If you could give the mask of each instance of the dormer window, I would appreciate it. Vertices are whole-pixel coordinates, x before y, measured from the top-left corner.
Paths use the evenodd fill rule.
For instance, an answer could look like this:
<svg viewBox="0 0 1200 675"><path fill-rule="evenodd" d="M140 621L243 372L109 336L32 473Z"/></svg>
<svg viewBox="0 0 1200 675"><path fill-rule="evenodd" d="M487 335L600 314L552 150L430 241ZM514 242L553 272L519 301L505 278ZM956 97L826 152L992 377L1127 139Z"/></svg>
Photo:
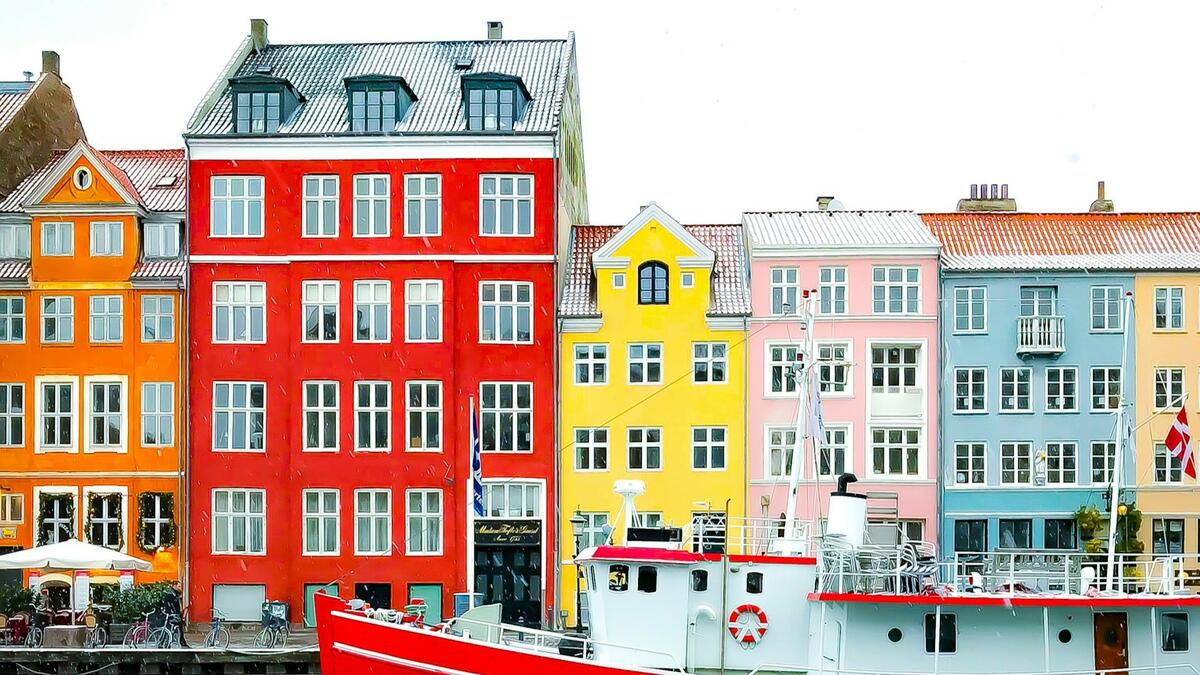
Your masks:
<svg viewBox="0 0 1200 675"><path fill-rule="evenodd" d="M179 224L174 222L148 222L143 225L145 258L150 259L174 258L179 256Z"/></svg>
<svg viewBox="0 0 1200 675"><path fill-rule="evenodd" d="M665 264L655 261L651 261L641 265L638 270L638 276L639 304L668 304L668 270Z"/></svg>
<svg viewBox="0 0 1200 675"><path fill-rule="evenodd" d="M513 131L515 122L519 121L530 98L529 94L520 78L492 73L482 73L463 77L463 81L468 127L468 131Z"/></svg>
<svg viewBox="0 0 1200 675"><path fill-rule="evenodd" d="M377 75L364 75L346 79L350 131L355 132L381 132L386 133L395 131L396 124L403 119L408 109L417 98L402 78Z"/></svg>
<svg viewBox="0 0 1200 675"><path fill-rule="evenodd" d="M284 79L268 75L259 74L230 80L234 114L234 132L241 134L263 134L276 133L302 100L293 87Z"/></svg>

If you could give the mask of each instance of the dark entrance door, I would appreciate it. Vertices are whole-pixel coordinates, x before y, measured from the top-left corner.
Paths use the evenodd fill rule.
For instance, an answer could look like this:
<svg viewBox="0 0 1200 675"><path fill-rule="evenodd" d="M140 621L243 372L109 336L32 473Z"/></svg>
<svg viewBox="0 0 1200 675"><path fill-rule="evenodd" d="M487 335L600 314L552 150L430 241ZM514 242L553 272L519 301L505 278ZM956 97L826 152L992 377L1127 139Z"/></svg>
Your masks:
<svg viewBox="0 0 1200 675"><path fill-rule="evenodd" d="M356 583L354 587L355 597L364 601L374 608L392 608L391 588L391 584L387 583Z"/></svg>
<svg viewBox="0 0 1200 675"><path fill-rule="evenodd" d="M9 586L21 587L23 580L21 570L0 570L0 587ZM22 550L19 546L0 546L0 555L6 554Z"/></svg>
<svg viewBox="0 0 1200 675"><path fill-rule="evenodd" d="M541 582L542 578L541 521L517 520L508 521L490 520L476 523L475 590L482 595L484 604L502 603L502 618L503 622L532 627L540 627L542 611Z"/></svg>
<svg viewBox="0 0 1200 675"><path fill-rule="evenodd" d="M1127 633L1127 616L1125 612L1094 613L1094 636L1095 666L1098 671L1109 671L1129 668L1129 663Z"/></svg>

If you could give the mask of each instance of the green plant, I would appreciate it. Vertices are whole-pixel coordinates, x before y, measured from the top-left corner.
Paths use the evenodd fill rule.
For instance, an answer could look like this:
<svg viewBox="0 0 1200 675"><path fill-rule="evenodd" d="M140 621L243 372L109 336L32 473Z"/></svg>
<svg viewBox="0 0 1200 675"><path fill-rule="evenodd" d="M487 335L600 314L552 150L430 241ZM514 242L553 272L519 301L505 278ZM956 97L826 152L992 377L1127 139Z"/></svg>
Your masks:
<svg viewBox="0 0 1200 675"><path fill-rule="evenodd" d="M1084 549L1086 553L1093 554L1103 553L1104 547L1104 542L1097 538L1093 538L1086 541Z"/></svg>
<svg viewBox="0 0 1200 675"><path fill-rule="evenodd" d="M33 601L34 592L30 589L16 585L4 584L0 584L0 613L10 617L20 611L25 611L29 610L29 606Z"/></svg>
<svg viewBox="0 0 1200 675"><path fill-rule="evenodd" d="M152 611L160 606L162 597L169 588L168 584L160 582L158 583L138 585L122 590L116 594L113 600L113 620L118 623L131 623L141 617L143 613Z"/></svg>
<svg viewBox="0 0 1200 675"><path fill-rule="evenodd" d="M1098 508L1092 505L1082 505L1074 512L1074 517L1080 530L1085 533L1093 533L1103 524L1103 518Z"/></svg>

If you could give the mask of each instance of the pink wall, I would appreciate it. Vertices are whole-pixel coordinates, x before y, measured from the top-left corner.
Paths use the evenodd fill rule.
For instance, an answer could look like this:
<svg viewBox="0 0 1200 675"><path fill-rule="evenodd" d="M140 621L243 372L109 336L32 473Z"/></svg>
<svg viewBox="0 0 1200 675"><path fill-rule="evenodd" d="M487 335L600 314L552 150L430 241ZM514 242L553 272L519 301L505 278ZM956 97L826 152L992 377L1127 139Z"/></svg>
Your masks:
<svg viewBox="0 0 1200 675"><path fill-rule="evenodd" d="M856 492L882 491L899 493L900 518L924 521L924 540L936 541L937 520L938 432L937 421L938 351L938 274L936 257L816 258L765 258L752 252L751 281L754 313L749 332L747 447L749 486L747 512L749 516L778 515L786 510L787 478L766 478L767 426L794 426L797 407L795 398L767 397L767 345L774 342L801 342L804 334L797 320L771 317L770 276L772 267L798 267L801 288L817 288L819 267L842 266L847 268L847 314L814 320L816 340L850 341L849 395L823 395L823 412L827 427L848 425L848 470L859 478ZM918 418L883 420L869 413L871 376L869 343L921 344L921 357L917 381L925 387ZM871 427L921 427L922 461L918 478L872 480L870 463L870 431ZM876 265L920 266L920 313L903 317L872 314L872 268ZM806 448L797 513L813 518L819 494L822 514L827 513L828 495L834 489L833 478L821 477L819 488L814 478L816 470L811 453ZM770 497L769 507L762 506L763 497Z"/></svg>

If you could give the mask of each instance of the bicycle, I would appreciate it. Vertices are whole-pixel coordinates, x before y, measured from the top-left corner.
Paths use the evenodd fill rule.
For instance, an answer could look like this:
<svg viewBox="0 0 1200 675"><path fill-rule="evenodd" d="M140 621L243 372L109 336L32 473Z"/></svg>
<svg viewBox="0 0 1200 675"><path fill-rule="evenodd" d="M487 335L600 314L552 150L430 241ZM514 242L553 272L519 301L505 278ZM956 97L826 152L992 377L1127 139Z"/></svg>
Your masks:
<svg viewBox="0 0 1200 675"><path fill-rule="evenodd" d="M149 646L160 649L177 648L181 648L181 641L180 636L181 628L179 618L174 616L167 616L164 624L151 630L147 642Z"/></svg>
<svg viewBox="0 0 1200 675"><path fill-rule="evenodd" d="M107 645L108 639L108 633L106 627L100 622L99 618L96 614L89 610L83 617L83 623L87 630L84 643L85 649L100 649Z"/></svg>
<svg viewBox="0 0 1200 675"><path fill-rule="evenodd" d="M125 631L125 637L121 641L121 646L126 647L137 648L145 646L147 640L150 636L150 612L142 612L142 618L135 621L129 626L129 630Z"/></svg>
<svg viewBox="0 0 1200 675"><path fill-rule="evenodd" d="M224 626L225 616L217 609L213 607L212 614L212 619L209 631L205 635L202 645L205 648L215 648L224 649L228 647L230 640L230 631Z"/></svg>
<svg viewBox="0 0 1200 675"><path fill-rule="evenodd" d="M285 646L288 638L288 625L285 618L273 615L265 615L263 619L263 626L255 637L254 646L262 648L272 648Z"/></svg>
<svg viewBox="0 0 1200 675"><path fill-rule="evenodd" d="M40 648L43 644L44 632L44 628L52 623L52 616L46 611L40 610L35 606L31 604L32 611L30 615L29 629L25 636L24 645L29 648Z"/></svg>

